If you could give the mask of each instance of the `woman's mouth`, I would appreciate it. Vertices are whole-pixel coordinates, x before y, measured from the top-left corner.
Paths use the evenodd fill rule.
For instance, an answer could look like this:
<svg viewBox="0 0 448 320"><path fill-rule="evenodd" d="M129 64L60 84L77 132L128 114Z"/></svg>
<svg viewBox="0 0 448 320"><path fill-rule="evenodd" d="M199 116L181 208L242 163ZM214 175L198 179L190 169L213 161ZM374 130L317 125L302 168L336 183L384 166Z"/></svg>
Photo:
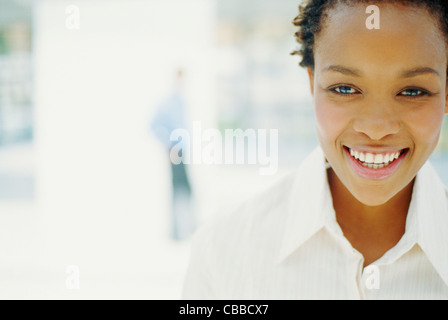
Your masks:
<svg viewBox="0 0 448 320"><path fill-rule="evenodd" d="M375 152L370 152L358 150L344 146L344 148L352 168L360 176L367 179L378 180L387 178L396 172L402 161L406 155L409 149L399 149L395 151Z"/></svg>

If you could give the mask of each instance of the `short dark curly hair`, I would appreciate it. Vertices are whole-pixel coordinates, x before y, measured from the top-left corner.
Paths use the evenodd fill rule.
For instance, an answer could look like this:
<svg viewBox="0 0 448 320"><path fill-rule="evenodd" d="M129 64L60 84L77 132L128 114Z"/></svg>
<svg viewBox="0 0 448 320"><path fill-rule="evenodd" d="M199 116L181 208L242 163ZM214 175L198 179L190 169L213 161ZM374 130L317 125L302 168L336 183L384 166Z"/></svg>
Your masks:
<svg viewBox="0 0 448 320"><path fill-rule="evenodd" d="M301 67L314 69L314 53L315 39L321 30L323 22L326 17L329 10L339 4L353 5L361 3L377 4L382 3L398 3L415 7L422 7L428 10L439 22L439 27L448 42L448 0L381 0L383 1L375 0L304 0L299 7L299 14L294 19L292 23L300 29L295 34L296 41L300 44L300 48L290 54L293 55L300 55L302 59L299 64Z"/></svg>

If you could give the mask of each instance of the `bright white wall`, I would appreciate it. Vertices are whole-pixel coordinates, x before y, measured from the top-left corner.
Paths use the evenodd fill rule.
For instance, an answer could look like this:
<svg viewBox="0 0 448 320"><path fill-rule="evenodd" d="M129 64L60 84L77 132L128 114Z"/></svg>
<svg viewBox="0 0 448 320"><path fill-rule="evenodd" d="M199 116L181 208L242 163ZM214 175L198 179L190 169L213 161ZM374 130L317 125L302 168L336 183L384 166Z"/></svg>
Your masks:
<svg viewBox="0 0 448 320"><path fill-rule="evenodd" d="M159 251L168 235L169 178L168 164L158 143L149 133L147 126L155 104L169 88L175 70L179 64L186 66L187 90L192 108L190 118L204 121L204 127L214 125L215 110L213 72L214 3L209 0L79 0L75 1L47 0L36 5L35 55L35 116L36 188L43 243L38 253L37 263L48 272L49 292L65 295L65 267L73 264L79 266L83 277L81 297L100 295L108 286L98 289L98 279L104 279L104 283L110 283L107 274L114 274L118 283L125 283L129 274L140 274L146 276L149 269L165 270L167 278L175 258L170 260ZM67 5L76 5L80 11L80 30L71 30L66 27ZM194 184L201 185L200 178Z"/></svg>

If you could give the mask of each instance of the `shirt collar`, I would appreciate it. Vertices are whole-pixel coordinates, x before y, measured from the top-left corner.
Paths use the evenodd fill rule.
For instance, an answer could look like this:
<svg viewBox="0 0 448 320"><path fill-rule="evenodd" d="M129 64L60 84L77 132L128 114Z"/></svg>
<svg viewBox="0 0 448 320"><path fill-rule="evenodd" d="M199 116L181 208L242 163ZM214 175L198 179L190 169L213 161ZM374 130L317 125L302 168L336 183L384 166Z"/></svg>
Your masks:
<svg viewBox="0 0 448 320"><path fill-rule="evenodd" d="M290 255L290 254L321 229L325 226L329 219L329 211L334 213L331 195L328 185L325 167L325 157L320 147L317 147L302 163L295 175L294 181L290 190L287 209L287 214L285 222L285 229L279 254L279 263Z"/></svg>
<svg viewBox="0 0 448 320"><path fill-rule="evenodd" d="M331 194L328 183L325 162L325 156L321 148L317 147L304 161L297 171L289 196L285 229L279 254L279 263L285 259L306 241L324 227L328 227L341 233L340 228L333 228L337 224L333 207ZM407 237L418 243L435 269L448 286L448 208L447 201L448 193L429 161L418 172L414 185L412 198L408 214L406 229Z"/></svg>
<svg viewBox="0 0 448 320"><path fill-rule="evenodd" d="M418 244L425 254L444 282L448 285L448 219L447 192L444 185L431 164L428 161L420 170L415 180L413 194L408 214L408 218L413 216L415 220L414 225Z"/></svg>

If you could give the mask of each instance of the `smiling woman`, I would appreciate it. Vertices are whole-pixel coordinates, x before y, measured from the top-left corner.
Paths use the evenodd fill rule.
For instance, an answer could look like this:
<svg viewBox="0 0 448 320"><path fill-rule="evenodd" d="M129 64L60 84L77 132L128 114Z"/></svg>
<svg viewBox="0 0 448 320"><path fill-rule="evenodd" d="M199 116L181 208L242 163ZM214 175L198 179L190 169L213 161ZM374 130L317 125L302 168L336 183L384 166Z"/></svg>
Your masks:
<svg viewBox="0 0 448 320"><path fill-rule="evenodd" d="M365 266L378 259L401 239L404 233L416 175L436 147L446 106L446 79L447 61L445 37L432 14L425 9L383 3L381 7L382 28L374 34L366 28L352 28L363 24L363 6L339 6L334 9L323 32L317 35L314 51L314 65L308 67L318 126L318 135L320 144L331 167L328 174L337 220L345 236L355 248L363 254ZM380 158L389 157L392 153L394 160L387 165L378 165ZM376 240L381 234L381 242ZM335 24L339 28L330 28Z"/></svg>
<svg viewBox="0 0 448 320"><path fill-rule="evenodd" d="M357 1L311 0L304 2L294 23L299 29L295 36L302 47L293 53L302 56L301 66L307 68L317 125L317 134L320 146L301 165L295 174L279 182L276 186L248 202L233 215L227 215L218 222L202 229L197 236L184 294L190 298L250 298L271 299L324 298L345 299L359 298L382 299L448 298L448 219L447 192L428 160L439 140L444 114L448 113L447 75L448 47L448 5L446 1ZM366 7L372 4L378 7L381 23L378 29L366 28ZM366 269L374 265L381 275L381 283L372 290L366 284Z"/></svg>

